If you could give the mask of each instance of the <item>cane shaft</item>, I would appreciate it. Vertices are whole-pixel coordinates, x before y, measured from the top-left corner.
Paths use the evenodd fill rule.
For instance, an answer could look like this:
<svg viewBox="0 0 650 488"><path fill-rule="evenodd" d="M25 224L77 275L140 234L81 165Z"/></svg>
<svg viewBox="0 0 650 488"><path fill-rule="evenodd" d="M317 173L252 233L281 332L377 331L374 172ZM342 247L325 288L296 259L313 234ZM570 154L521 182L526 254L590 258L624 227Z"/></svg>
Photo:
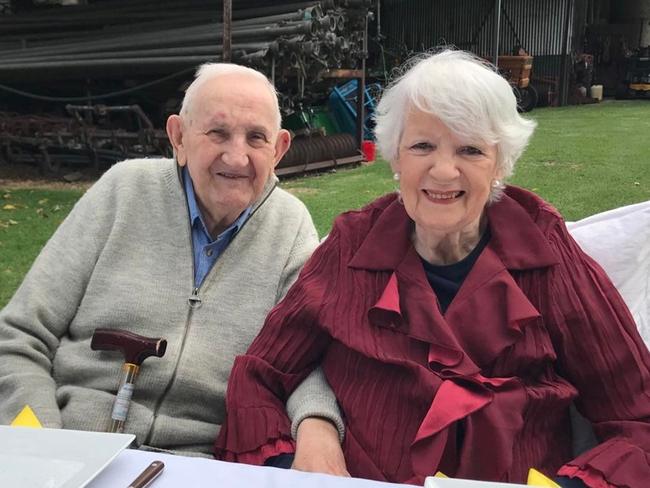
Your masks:
<svg viewBox="0 0 650 488"><path fill-rule="evenodd" d="M111 415L111 424L109 432L119 433L123 432L130 404L136 378L139 371L139 366L132 363L124 363L122 370L122 377L118 388L116 397Z"/></svg>

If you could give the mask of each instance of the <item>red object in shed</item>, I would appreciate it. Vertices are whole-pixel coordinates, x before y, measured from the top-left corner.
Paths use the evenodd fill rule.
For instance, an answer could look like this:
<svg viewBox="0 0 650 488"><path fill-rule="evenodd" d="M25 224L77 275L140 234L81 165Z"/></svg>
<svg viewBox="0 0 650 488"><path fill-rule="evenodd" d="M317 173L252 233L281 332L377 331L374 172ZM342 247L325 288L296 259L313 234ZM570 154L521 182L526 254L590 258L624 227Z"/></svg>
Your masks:
<svg viewBox="0 0 650 488"><path fill-rule="evenodd" d="M366 161L371 162L375 161L376 152L375 141L364 140L362 142L361 149L364 157Z"/></svg>

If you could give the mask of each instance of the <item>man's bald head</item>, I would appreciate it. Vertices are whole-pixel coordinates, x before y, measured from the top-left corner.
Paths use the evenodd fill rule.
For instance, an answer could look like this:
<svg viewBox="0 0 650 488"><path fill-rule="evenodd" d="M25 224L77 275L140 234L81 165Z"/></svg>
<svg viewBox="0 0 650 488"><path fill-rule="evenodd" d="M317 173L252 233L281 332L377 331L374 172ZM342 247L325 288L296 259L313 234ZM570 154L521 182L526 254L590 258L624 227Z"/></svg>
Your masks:
<svg viewBox="0 0 650 488"><path fill-rule="evenodd" d="M200 89L204 84L222 76L231 75L237 75L249 77L252 79L259 80L270 92L276 115L276 129L281 129L281 116L278 103L277 92L274 87L265 75L251 68L235 64L227 63L205 63L198 68L194 80L186 90L179 115L190 124L192 117L192 111L195 106L196 96Z"/></svg>

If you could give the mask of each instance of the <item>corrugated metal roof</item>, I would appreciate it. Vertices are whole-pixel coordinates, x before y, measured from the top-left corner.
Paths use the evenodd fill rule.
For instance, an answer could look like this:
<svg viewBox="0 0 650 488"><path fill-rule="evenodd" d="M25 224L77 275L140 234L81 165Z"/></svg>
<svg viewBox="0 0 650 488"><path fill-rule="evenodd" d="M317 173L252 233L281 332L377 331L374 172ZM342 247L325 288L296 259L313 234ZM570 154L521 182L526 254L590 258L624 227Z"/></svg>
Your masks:
<svg viewBox="0 0 650 488"><path fill-rule="evenodd" d="M492 55L495 35L495 2L491 0L382 0L382 33L387 36L386 46L393 49L405 47L412 51L422 51L446 43L486 56ZM520 46L533 55L560 55L562 47L562 31L564 24L568 0L502 0L502 9L500 43L500 53L510 53L515 46Z"/></svg>

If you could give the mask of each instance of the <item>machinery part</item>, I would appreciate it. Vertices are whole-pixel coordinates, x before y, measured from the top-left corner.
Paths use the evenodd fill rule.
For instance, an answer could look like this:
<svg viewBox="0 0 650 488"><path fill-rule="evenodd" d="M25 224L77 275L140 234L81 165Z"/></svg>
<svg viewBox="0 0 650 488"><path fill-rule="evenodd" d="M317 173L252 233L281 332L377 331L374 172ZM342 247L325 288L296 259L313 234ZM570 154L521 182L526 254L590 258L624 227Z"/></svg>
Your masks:
<svg viewBox="0 0 650 488"><path fill-rule="evenodd" d="M63 166L80 166L92 164L98 170L124 159L141 157L154 154L166 156L171 156L171 150L164 130L155 129L145 113L137 105L115 106L98 105L94 106L79 106L69 105L65 107L72 116L67 118L51 116L33 115L19 115L0 111L0 143L4 149L3 153L7 162L35 164L45 173L59 174ZM124 127L128 124L132 129L115 129L116 126ZM113 114L122 117L117 121L112 119Z"/></svg>
<svg viewBox="0 0 650 488"><path fill-rule="evenodd" d="M113 408L111 414L111 424L109 428L109 432L119 433L123 432L130 404L134 389L134 385L142 362L150 356L163 357L166 351L167 341L161 338L149 338L127 331L114 329L98 328L94 333L91 342L91 349L102 351L120 351L123 355L125 361L122 368L122 374Z"/></svg>
<svg viewBox="0 0 650 488"><path fill-rule="evenodd" d="M338 167L347 164L357 163L363 161L356 139L353 135L346 133L326 136L319 135L313 135L295 138L292 142L290 149L278 165L275 172L279 176L300 173L315 170L321 170Z"/></svg>
<svg viewBox="0 0 650 488"><path fill-rule="evenodd" d="M626 66L624 78L619 84L616 91L616 98L624 99L627 98L642 98L650 96L650 57L647 52L647 49L639 49L638 52L626 59Z"/></svg>
<svg viewBox="0 0 650 488"><path fill-rule="evenodd" d="M513 87L513 91L517 100L517 105L518 111L523 112L529 112L534 109L537 105L538 99L538 95L537 91L533 85L529 84L526 88L521 88Z"/></svg>

